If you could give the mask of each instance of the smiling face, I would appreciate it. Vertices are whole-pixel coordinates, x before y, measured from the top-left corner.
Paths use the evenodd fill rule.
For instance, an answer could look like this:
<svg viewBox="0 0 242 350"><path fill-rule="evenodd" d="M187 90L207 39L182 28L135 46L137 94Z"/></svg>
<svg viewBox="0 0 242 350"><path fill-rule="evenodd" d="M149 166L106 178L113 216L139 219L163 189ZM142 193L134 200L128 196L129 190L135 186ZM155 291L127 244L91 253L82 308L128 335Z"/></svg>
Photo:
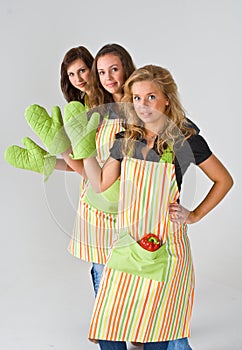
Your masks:
<svg viewBox="0 0 242 350"><path fill-rule="evenodd" d="M106 91L113 95L114 101L119 102L122 96L122 92L124 81L125 71L124 73L124 68L120 59L118 56L110 53L111 54L106 54L100 57L97 62L97 69L100 81L101 84Z"/></svg>
<svg viewBox="0 0 242 350"><path fill-rule="evenodd" d="M69 65L67 69L67 74L69 78L71 84L82 92L86 92L87 88L87 83L89 78L90 70L87 66L82 59L78 58Z"/></svg>
<svg viewBox="0 0 242 350"><path fill-rule="evenodd" d="M140 81L133 83L131 90L135 110L139 118L143 121L145 128L153 130L160 131L164 124L164 113L169 103L168 99L164 95L156 84L152 81Z"/></svg>

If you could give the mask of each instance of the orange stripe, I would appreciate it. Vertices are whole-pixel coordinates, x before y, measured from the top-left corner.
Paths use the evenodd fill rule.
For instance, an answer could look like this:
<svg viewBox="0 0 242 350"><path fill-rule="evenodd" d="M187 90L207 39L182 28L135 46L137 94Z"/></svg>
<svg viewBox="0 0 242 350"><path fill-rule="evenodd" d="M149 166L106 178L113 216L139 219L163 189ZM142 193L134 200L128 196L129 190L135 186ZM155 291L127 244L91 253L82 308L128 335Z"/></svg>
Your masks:
<svg viewBox="0 0 242 350"><path fill-rule="evenodd" d="M144 306L140 317L139 324L138 324L135 338L137 338L139 333L140 328L142 324L143 318L145 311L146 307L149 297L151 287L152 283L152 279L151 281L150 279L148 289L145 300Z"/></svg>
<svg viewBox="0 0 242 350"><path fill-rule="evenodd" d="M166 302L166 306L164 310L163 316L163 320L161 326L161 334L163 334L167 336L167 334L166 330L169 329L169 318L171 307L172 299L176 285L175 275L177 274L177 268L178 264L177 263L174 272L174 277L171 284L170 285L169 290L170 292Z"/></svg>
<svg viewBox="0 0 242 350"><path fill-rule="evenodd" d="M148 324L147 325L147 329L148 331L146 333L146 341L149 341L149 339L151 332L153 329L152 324L154 320L157 310L160 300L160 295L162 291L163 283L159 282L161 283L158 283L155 296L154 297L152 308L150 315Z"/></svg>
<svg viewBox="0 0 242 350"><path fill-rule="evenodd" d="M136 196L134 196L130 197L137 200L133 201L134 205L133 212L133 218L131 218L131 222L132 222L135 224L136 228L133 228L132 226L132 235L136 241L137 240L139 239L138 234L138 228L139 230L138 223L139 216L138 214L140 210L141 202L140 197L141 191L139 185L139 184L136 180L135 185L136 191L137 191ZM143 173L141 163L140 166L135 169L134 178L135 179L136 177L137 180L142 179L143 179ZM136 234L133 233L136 232ZM137 171L137 176L136 174Z"/></svg>
<svg viewBox="0 0 242 350"><path fill-rule="evenodd" d="M167 310L169 306L169 310L166 314L166 323L164 329L167 331L163 333L167 339L170 328L169 325L171 322L175 307L176 297L178 289L182 275L182 271L185 263L185 259L182 259L182 264L176 263L176 267L174 275L173 282L170 289L171 291L168 298L167 308ZM179 262L181 262L181 259L179 258L181 254L178 253L179 247L179 243L173 242L175 243L176 255L178 258ZM174 242L176 239L176 235L174 235Z"/></svg>
<svg viewBox="0 0 242 350"><path fill-rule="evenodd" d="M132 275L128 275L125 280L125 277L124 280L124 285L122 289L122 298L121 296L117 305L116 311L116 315L120 315L119 316L117 319L117 325L115 329L113 329L112 336L112 338L118 337L117 336L119 330L118 326L122 315L124 305L126 300L126 296L131 282ZM124 289L125 286L125 291ZM126 287L125 285L126 283ZM115 330L116 328L116 332Z"/></svg>
<svg viewBox="0 0 242 350"><path fill-rule="evenodd" d="M96 302L94 308L95 312L92 318L92 323L91 321L90 329L89 334L90 332L90 338L91 338L95 339L98 327L99 320L100 314L104 299L105 295L102 291L102 289L99 288L99 292L101 290L101 292L98 293L98 297L96 298ZM110 277L111 270L107 268L107 272L105 282L105 286L103 287L106 287Z"/></svg>
<svg viewBox="0 0 242 350"><path fill-rule="evenodd" d="M97 210L96 210L95 214L98 218L98 226L95 227L95 233L97 249L96 248L97 253L98 261L100 261L100 252L99 248L100 244L100 240L103 234L102 233L102 227L103 221L101 217L101 213Z"/></svg>
<svg viewBox="0 0 242 350"><path fill-rule="evenodd" d="M126 320L124 328L126 331L130 325L129 325L131 313L134 306L135 294L136 293L131 294L133 295L131 301L130 305L126 318ZM138 289L141 279L141 277L139 276L137 276L137 279L134 285L132 290L136 290L135 291ZM134 342L136 339L135 337Z"/></svg>
<svg viewBox="0 0 242 350"><path fill-rule="evenodd" d="M110 311L109 319L108 320L107 335L107 339L112 339L113 329L113 328L111 330L111 324L112 324L111 320L116 317L115 308L116 310L116 305L118 302L118 298L116 297L114 302ZM116 288L117 288L118 291L122 291L122 289L121 287L123 283L124 276L123 272L120 276L120 279ZM115 325L112 326L114 327Z"/></svg>
<svg viewBox="0 0 242 350"><path fill-rule="evenodd" d="M84 225L85 227L85 241L87 245L89 241L88 238L88 230L89 232L88 225L88 208L86 203L83 203L83 209L85 209L84 215L85 219ZM87 258L89 262L90 260L90 256L88 248L86 251L87 251ZM82 245L82 242L79 243ZM82 220L82 216L81 214L81 218Z"/></svg>
<svg viewBox="0 0 242 350"><path fill-rule="evenodd" d="M152 183L151 185L152 181L152 177L150 175L149 181L147 185L148 188L147 193L148 191L147 195L146 210L146 214L149 210L150 202L151 192L150 187L151 189ZM148 215L145 215L144 226L145 233L150 233L147 231L148 223L147 225L148 221ZM151 174L153 174L154 170L154 163L152 163L151 168Z"/></svg>
<svg viewBox="0 0 242 350"><path fill-rule="evenodd" d="M186 332L187 324L188 323L190 323L192 308L192 307L194 300L194 289L193 287L190 295L190 299L188 305L187 304L186 320L188 320L186 323L184 322L183 334L184 333Z"/></svg>
<svg viewBox="0 0 242 350"><path fill-rule="evenodd" d="M177 311L177 315L176 320L174 327L173 334L176 334L176 332L178 328L179 324L178 320L180 320L181 311L182 303L181 301L178 305ZM180 300L183 300L184 296L186 297L185 290L185 284L183 284L182 287L181 291L181 295L179 297ZM188 268L188 265L186 268L186 272L184 278L186 278L188 274L187 272Z"/></svg>
<svg viewBox="0 0 242 350"><path fill-rule="evenodd" d="M162 228L162 232L160 233L160 237L162 242L166 242L167 240L168 226L169 214L167 215L165 215L165 217ZM162 183L162 189L160 199L160 206L161 208L164 204L163 201L163 197L165 186L164 177L167 176L167 165L165 165L164 170L164 175ZM167 207L166 213L167 213L168 209ZM161 222L162 224L162 221Z"/></svg>

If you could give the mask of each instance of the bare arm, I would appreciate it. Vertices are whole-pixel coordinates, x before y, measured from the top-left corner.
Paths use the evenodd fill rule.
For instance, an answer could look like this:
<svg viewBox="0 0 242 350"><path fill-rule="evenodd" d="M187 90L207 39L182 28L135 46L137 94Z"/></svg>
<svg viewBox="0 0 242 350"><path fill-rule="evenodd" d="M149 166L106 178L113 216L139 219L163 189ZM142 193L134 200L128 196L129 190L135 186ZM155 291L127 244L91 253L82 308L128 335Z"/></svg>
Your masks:
<svg viewBox="0 0 242 350"><path fill-rule="evenodd" d="M86 178L85 172L84 169L83 161L82 159L78 160L74 160L69 157L69 153L70 155L72 152L72 148L69 148L69 149L62 153L63 160L68 168L67 170L71 171L75 171L76 172L85 178ZM62 170L61 168L60 170Z"/></svg>
<svg viewBox="0 0 242 350"><path fill-rule="evenodd" d="M78 160L74 160L69 157L69 155L72 151L72 149L71 148L66 151L62 153L63 159L58 158L56 161L55 169L57 170L77 172L78 173L84 177L85 177L85 173L84 168L83 161L82 159Z"/></svg>
<svg viewBox="0 0 242 350"><path fill-rule="evenodd" d="M171 216L171 220L177 222L184 222L191 224L199 221L221 202L221 201L225 196L231 188L233 184L233 179L228 171L215 155L211 155L210 157L199 165L200 168L205 174L213 183L211 188L206 196L202 201L194 210L190 211L180 205L176 203L170 204L169 208L169 212Z"/></svg>
<svg viewBox="0 0 242 350"><path fill-rule="evenodd" d="M117 180L120 175L121 167L121 162L111 157L108 158L108 159L102 168L100 166L96 159L97 158L92 157L90 158L84 159L84 161L85 173L91 184L95 192L99 193L104 191L108 188Z"/></svg>
<svg viewBox="0 0 242 350"><path fill-rule="evenodd" d="M74 171L66 162L64 159L59 159L59 157L56 161L55 169L57 170L68 171Z"/></svg>

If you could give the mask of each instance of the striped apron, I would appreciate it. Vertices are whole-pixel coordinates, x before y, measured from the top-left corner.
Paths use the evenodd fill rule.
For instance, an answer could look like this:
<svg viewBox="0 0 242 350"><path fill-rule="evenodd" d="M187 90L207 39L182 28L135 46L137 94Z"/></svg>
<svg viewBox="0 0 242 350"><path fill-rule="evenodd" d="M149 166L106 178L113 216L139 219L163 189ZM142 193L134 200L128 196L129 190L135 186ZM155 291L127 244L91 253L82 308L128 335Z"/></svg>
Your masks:
<svg viewBox="0 0 242 350"><path fill-rule="evenodd" d="M126 157L122 160L121 175L120 204L119 218L120 234L109 256L95 302L89 333L89 339L102 339L116 341L155 342L190 337L190 322L192 310L194 291L194 273L189 241L187 234L187 226L173 223L169 219L168 204L177 201L179 194L176 180L174 164L160 162L158 163ZM162 246L156 252L150 252L143 249L137 242L145 233L153 233L159 236L162 241Z"/></svg>
<svg viewBox="0 0 242 350"><path fill-rule="evenodd" d="M99 194L94 192L89 182L84 179L81 184L80 195L76 219L74 227L74 231L67 250L74 256L78 258L89 262L93 262L101 264L105 264L111 247L113 243L114 238L117 234L117 216L118 210L119 188L120 183L119 179L111 188L104 192ZM115 139L115 134L122 130L122 121L119 119L112 119L104 118L96 136L97 156L100 165L102 166L109 156L109 151Z"/></svg>

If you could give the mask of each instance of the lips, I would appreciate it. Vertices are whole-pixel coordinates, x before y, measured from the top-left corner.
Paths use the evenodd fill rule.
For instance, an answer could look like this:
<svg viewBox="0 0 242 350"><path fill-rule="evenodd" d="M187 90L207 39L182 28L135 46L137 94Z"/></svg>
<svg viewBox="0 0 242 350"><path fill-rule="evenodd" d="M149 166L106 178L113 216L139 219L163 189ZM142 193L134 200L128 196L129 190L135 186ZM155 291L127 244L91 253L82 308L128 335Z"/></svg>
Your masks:
<svg viewBox="0 0 242 350"><path fill-rule="evenodd" d="M107 85L105 86L108 88L112 88L118 83L115 82Z"/></svg>
<svg viewBox="0 0 242 350"><path fill-rule="evenodd" d="M79 88L84 87L86 83L80 83L82 84L77 84L77 85Z"/></svg>
<svg viewBox="0 0 242 350"><path fill-rule="evenodd" d="M144 111L142 111L138 110L137 112L140 117L146 119L152 117L152 112Z"/></svg>
<svg viewBox="0 0 242 350"><path fill-rule="evenodd" d="M141 113L139 114L145 117L148 117L152 115L152 113L150 112L141 112L142 111L138 112Z"/></svg>

